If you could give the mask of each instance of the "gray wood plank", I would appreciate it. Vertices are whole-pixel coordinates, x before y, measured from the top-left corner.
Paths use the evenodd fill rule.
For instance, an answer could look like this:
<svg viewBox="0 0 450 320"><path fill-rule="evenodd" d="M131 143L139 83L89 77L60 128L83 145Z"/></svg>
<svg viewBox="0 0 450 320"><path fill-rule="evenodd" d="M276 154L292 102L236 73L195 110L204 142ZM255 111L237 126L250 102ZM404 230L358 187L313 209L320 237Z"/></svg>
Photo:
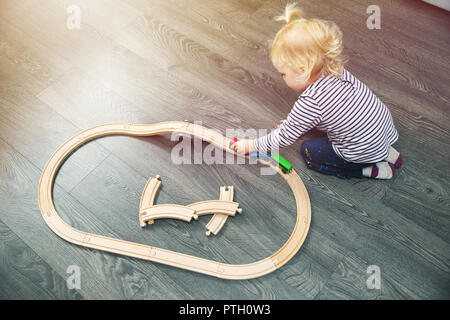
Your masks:
<svg viewBox="0 0 450 320"><path fill-rule="evenodd" d="M86 27L86 24L95 29L97 33L103 37L112 37L122 29L126 25L140 15L141 11L132 7L121 0L98 0L94 1L84 0L48 0L45 5L52 14L53 17L61 12L66 12L67 8L71 6L77 6L80 8L81 16L81 28ZM34 5L43 5L37 1ZM61 16L66 18L70 15L66 14Z"/></svg>
<svg viewBox="0 0 450 320"><path fill-rule="evenodd" d="M326 300L363 300L386 299L420 299L420 295L413 291L394 282L386 275L383 267L380 267L380 288L368 288L367 281L372 272L367 273L368 267L373 265L362 259L353 255L349 255L342 260L338 265L335 271L331 276L315 299Z"/></svg>
<svg viewBox="0 0 450 320"><path fill-rule="evenodd" d="M17 82L22 84L30 92L37 93L41 91L46 87L54 82L69 69L70 63L52 52L52 50L47 48L19 29L2 18L0 18L0 61L2 73L7 73L9 77L14 77L14 79L20 79ZM2 83L2 87L6 86L6 77L2 75L1 79ZM10 72L11 67L15 72Z"/></svg>
<svg viewBox="0 0 450 320"><path fill-rule="evenodd" d="M421 294L425 296L434 294L444 296L447 291L447 283L449 278L448 255L448 243L432 233L425 230L412 221L376 200L370 198L352 188L350 182L310 172L311 181L306 178L306 170L302 176L308 183L312 203L327 203L333 207L325 209L326 215L322 214L322 210L315 207L312 227L327 233L332 232L334 241L343 247L347 254L352 252L360 258L372 264L379 264L384 263L384 267L404 274L402 285L409 290L420 287ZM318 186L323 191L319 193L313 191ZM317 185L312 182L317 178L321 183ZM323 192L324 184L327 192ZM329 201L330 197L337 201Z"/></svg>
<svg viewBox="0 0 450 320"><path fill-rule="evenodd" d="M147 16L156 17L163 25L167 25L181 34L201 45L233 62L237 63L253 74L259 76L269 76L277 73L267 58L269 47L268 39L263 37L259 30L243 27L245 22L265 1L209 1L197 0L193 6L189 0L175 1L163 1L159 0L151 2L138 0L134 1L125 0L132 6L139 9ZM122 43L132 43L128 37L140 36L129 32L129 28L113 38Z"/></svg>
<svg viewBox="0 0 450 320"><path fill-rule="evenodd" d="M43 168L51 156L61 144L80 131L69 121L40 101L35 96L25 93L21 85L4 73L4 81L9 81L9 87L4 87L5 89L0 99L0 111L3 115L0 119L1 138L10 143L24 156L37 166ZM90 171L102 161L103 161L109 152L94 142L75 155L70 165L72 167L59 177L62 184L68 191L72 188ZM15 72L14 68L7 69L11 74Z"/></svg>
<svg viewBox="0 0 450 320"><path fill-rule="evenodd" d="M155 63L174 76L188 83L213 99L220 102L225 100L230 107L241 108L241 112L245 117L251 105L252 114L259 114L263 112L268 115L273 115L272 106L289 102L286 98L287 89L275 86L274 81L270 76L266 75L259 76L252 73L240 65L229 60L220 54L212 51L173 29L151 16L144 16L139 18L128 27L130 31L126 30L126 34L120 42L132 51L145 58L148 63Z"/></svg>
<svg viewBox="0 0 450 320"><path fill-rule="evenodd" d="M60 299L84 299L76 289L70 289L67 287L66 278L62 277L57 273L40 257L0 220L0 255L2 259L0 266L0 277L2 280L0 286L0 299L30 299L37 300Z"/></svg>
<svg viewBox="0 0 450 320"><path fill-rule="evenodd" d="M394 299L398 300L425 299L448 299L449 295L448 290L450 282L448 277L445 279L439 279L432 277L426 278L428 283L424 286L411 286L410 272L401 267L395 267L392 260L392 257L388 260L382 257L368 261L353 254L348 254L338 265L336 269L325 284L319 294L313 299L328 300L371 300ZM367 279L374 273L367 268L375 266L379 268L380 282L380 288L370 288L367 284ZM428 270L422 265L414 265L419 270ZM411 263L404 260L398 265L402 266Z"/></svg>

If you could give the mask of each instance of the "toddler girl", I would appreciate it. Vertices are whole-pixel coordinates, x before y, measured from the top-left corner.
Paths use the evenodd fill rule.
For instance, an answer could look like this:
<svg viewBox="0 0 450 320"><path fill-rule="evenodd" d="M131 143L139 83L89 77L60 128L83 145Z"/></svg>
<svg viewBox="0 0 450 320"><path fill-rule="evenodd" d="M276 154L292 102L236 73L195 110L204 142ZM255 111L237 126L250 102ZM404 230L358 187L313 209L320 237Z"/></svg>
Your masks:
<svg viewBox="0 0 450 320"><path fill-rule="evenodd" d="M399 137L393 122L391 113L372 91L344 68L345 61L341 54L342 50L342 34L338 26L333 22L316 19L306 19L295 5L287 5L284 15L276 18L286 22L274 39L270 55L273 64L280 73L288 86L301 94L284 122L272 133L254 140L247 139L238 141L231 146L239 155L257 151L263 154L292 144L303 134L314 127L327 133L327 137L304 141L301 146L301 153L308 167L323 173L336 175L341 178L366 177L381 179L389 179L394 175L394 170L402 165L401 155L392 146Z"/></svg>

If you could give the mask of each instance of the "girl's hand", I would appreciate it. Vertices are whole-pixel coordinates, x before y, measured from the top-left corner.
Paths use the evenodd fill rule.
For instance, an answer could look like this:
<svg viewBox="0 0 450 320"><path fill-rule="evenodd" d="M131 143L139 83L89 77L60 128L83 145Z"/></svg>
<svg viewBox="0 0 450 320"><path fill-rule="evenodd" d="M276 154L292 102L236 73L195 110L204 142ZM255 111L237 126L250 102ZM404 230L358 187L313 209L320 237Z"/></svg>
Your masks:
<svg viewBox="0 0 450 320"><path fill-rule="evenodd" d="M277 125L273 128L278 129L279 128L281 124L283 124L286 120L285 118L284 120L280 120L280 124Z"/></svg>
<svg viewBox="0 0 450 320"><path fill-rule="evenodd" d="M231 149L235 151L234 152L240 155L243 155L254 152L256 151L253 144L253 140L249 139L243 139L245 140L240 140L236 142L231 145Z"/></svg>

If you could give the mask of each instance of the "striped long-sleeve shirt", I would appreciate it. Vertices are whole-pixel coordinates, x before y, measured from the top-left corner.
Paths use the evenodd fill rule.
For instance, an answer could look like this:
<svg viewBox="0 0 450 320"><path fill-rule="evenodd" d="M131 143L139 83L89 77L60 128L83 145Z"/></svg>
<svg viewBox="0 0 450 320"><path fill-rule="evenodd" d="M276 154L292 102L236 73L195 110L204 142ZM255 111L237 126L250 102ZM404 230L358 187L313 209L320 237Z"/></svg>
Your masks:
<svg viewBox="0 0 450 320"><path fill-rule="evenodd" d="M398 134L393 122L392 115L388 109L368 87L351 74L346 68L341 76L325 75L307 87L295 103L286 120L280 127L269 134L254 140L254 146L257 151L263 153L293 144L300 136L314 127L322 131L326 131L335 152L346 161L360 163L373 163L386 160L389 148L398 138Z"/></svg>

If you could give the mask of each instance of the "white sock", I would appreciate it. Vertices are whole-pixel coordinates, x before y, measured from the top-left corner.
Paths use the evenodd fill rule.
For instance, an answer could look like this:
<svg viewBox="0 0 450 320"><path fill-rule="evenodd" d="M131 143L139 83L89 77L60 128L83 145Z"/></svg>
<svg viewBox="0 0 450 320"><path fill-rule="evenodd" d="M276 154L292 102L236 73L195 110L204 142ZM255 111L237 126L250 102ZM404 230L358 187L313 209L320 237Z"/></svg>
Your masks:
<svg viewBox="0 0 450 320"><path fill-rule="evenodd" d="M389 166L388 162L380 162L375 165L378 167L378 175L374 178L379 179L391 179L393 176L392 168Z"/></svg>
<svg viewBox="0 0 450 320"><path fill-rule="evenodd" d="M389 149L389 153L387 158L386 161L390 163L395 164L400 154L398 151L391 146Z"/></svg>
<svg viewBox="0 0 450 320"><path fill-rule="evenodd" d="M371 166L363 168L362 173L364 177L366 177L370 178L372 173L372 167L374 166Z"/></svg>
<svg viewBox="0 0 450 320"><path fill-rule="evenodd" d="M393 177L393 173L392 169L389 165L388 162L383 161L383 162L376 163L375 165L368 167L362 169L363 176L371 178L371 177L377 179L390 179ZM372 171L374 166L376 166L378 170L378 174L374 177L372 177Z"/></svg>

